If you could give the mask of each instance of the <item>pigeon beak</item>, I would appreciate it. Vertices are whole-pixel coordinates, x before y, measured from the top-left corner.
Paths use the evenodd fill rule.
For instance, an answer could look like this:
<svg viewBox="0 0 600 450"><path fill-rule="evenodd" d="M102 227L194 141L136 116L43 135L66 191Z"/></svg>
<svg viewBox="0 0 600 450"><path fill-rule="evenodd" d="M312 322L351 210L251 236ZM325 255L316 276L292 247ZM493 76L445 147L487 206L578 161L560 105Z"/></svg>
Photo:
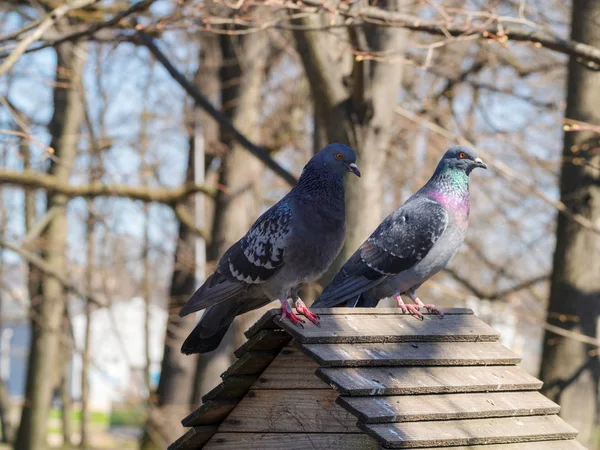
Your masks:
<svg viewBox="0 0 600 450"><path fill-rule="evenodd" d="M476 167L479 167L487 170L488 166L483 162L481 158L477 158L473 161L476 163Z"/></svg>
<svg viewBox="0 0 600 450"><path fill-rule="evenodd" d="M361 177L361 174L356 164L355 163L351 163L347 165L349 171L355 174L356 176Z"/></svg>

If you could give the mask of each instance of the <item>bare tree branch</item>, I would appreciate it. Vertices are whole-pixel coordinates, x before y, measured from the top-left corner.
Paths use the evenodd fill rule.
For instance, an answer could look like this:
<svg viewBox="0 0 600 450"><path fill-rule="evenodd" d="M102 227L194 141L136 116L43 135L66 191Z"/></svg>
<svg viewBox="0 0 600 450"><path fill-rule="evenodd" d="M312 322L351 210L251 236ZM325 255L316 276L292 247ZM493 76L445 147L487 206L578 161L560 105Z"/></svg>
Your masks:
<svg viewBox="0 0 600 450"><path fill-rule="evenodd" d="M288 171L275 161L270 155L268 150L253 143L241 133L225 115L214 107L206 97L179 71L174 66L155 44L152 38L143 31L140 31L137 36L169 73L194 100L198 106L203 109L221 125L225 129L232 134L233 138L261 161L276 174L292 186L296 184L297 180L295 176Z"/></svg>
<svg viewBox="0 0 600 450"><path fill-rule="evenodd" d="M90 301L100 307L105 307L107 304L95 296L88 292L84 292L62 275L50 265L44 261L44 259L35 254L30 252L23 248L0 239L0 246L18 254L46 274L54 278L68 290L82 298Z"/></svg>
<svg viewBox="0 0 600 450"><path fill-rule="evenodd" d="M103 22L92 24L91 26L87 26L85 29L67 33L53 39L49 39L44 43L34 48L27 49L22 53L28 53L38 51L46 48L55 46L65 42L79 39L85 37L91 37L100 30L118 25L121 20L134 13L141 12L148 9L155 0L143 0L132 5L128 8L109 19ZM9 56L6 54L0 54L0 59Z"/></svg>
<svg viewBox="0 0 600 450"><path fill-rule="evenodd" d="M600 69L600 49L583 43L557 37L547 32L533 29L517 28L506 25L499 18L486 26L476 27L466 25L450 25L444 22L425 20L419 17L392 11L387 11L377 7L371 7L353 8L351 3L340 2L335 5L335 12L345 17L375 23L380 26L397 27L448 37L454 37L477 36L483 39L497 39L503 42L509 41L528 42L565 54L580 58L588 68L595 70ZM303 4L323 9L324 11L331 12L332 7L319 0L302 0Z"/></svg>
<svg viewBox="0 0 600 450"><path fill-rule="evenodd" d="M60 19L73 10L80 9L98 2L100 0L76 0L71 3L67 3L63 4L52 11L43 19L33 32L23 39L19 43L8 57L4 61L0 66L0 76L6 73L18 60L21 55L26 51L29 46L42 37L42 35Z"/></svg>
<svg viewBox="0 0 600 450"><path fill-rule="evenodd" d="M180 202L190 195L196 193L202 193L209 196L215 195L210 187L196 185L192 183L188 183L178 188L151 188L121 185L109 185L95 182L87 185L72 185L51 175L28 170L22 172L0 168L0 183L15 185L25 188L42 189L49 193L55 193L64 195L69 198L82 197L88 198L97 197L119 197L148 202L157 202L172 206Z"/></svg>

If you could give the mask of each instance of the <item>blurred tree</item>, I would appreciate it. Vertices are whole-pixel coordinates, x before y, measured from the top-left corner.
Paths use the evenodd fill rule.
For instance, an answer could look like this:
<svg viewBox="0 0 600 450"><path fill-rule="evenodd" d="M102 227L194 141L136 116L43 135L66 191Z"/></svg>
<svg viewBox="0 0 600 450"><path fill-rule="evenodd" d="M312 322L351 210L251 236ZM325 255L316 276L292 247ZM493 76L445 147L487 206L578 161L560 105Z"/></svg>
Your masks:
<svg viewBox="0 0 600 450"><path fill-rule="evenodd" d="M147 420L141 442L141 450L160 450L180 436L182 428L179 422L190 410L190 397L193 390L196 362L196 357L184 355L180 351L181 345L195 324L195 315L179 317L178 312L195 289L196 283L194 269L195 237L190 228L180 221L174 256L173 270L169 289L168 316L160 377L155 395L151 395L149 416ZM185 182L194 182L194 164L195 142L192 137L189 146ZM187 200L187 207L192 211L194 210L193 197Z"/></svg>
<svg viewBox="0 0 600 450"><path fill-rule="evenodd" d="M54 377L48 375L56 372L59 358L60 340L63 336L63 320L67 299L65 287L54 277L46 274L42 277L39 293L35 292L30 293L30 297L40 301L32 305L33 313L31 317L32 340L29 357L25 398L20 424L15 443L15 450L40 450L46 448L47 423L51 404ZM84 114L79 81L83 74L86 52L83 44L64 43L55 48L57 57L54 91L54 113L48 127L51 138L50 147L55 151L50 157L49 173L61 180L68 180L71 169L77 154L79 136ZM45 241L44 256L45 262L64 277L66 273L67 217L66 213L67 197L60 194L49 194L47 200L47 211L55 211L43 235Z"/></svg>
<svg viewBox="0 0 600 450"><path fill-rule="evenodd" d="M600 234L579 224L562 214L558 214L556 234L556 245L547 320L550 324L596 338L600 311ZM590 448L600 448L598 440L600 364L597 347L547 331L545 335L541 374L546 395L561 405L561 415L579 430L579 439ZM567 124L565 130L560 186L561 199L570 210L581 215L596 224L600 224L600 134L596 131L572 131ZM591 70L580 63L576 57L570 57L565 118L600 126L600 72ZM572 8L571 38L600 48L600 2L589 0L575 0Z"/></svg>
<svg viewBox="0 0 600 450"><path fill-rule="evenodd" d="M362 176L360 183L353 179L347 184L347 234L344 248L330 269L326 279L332 276L377 226L381 222L383 198L383 174L394 121L394 108L400 92L403 68L402 62L408 42L408 30L365 24L360 26L354 26L327 34L317 31L294 31L295 37L306 75L310 83L315 112L315 150L321 147L325 141L345 143L355 149ZM309 28L323 26L330 18L328 13L297 19L295 24ZM383 9L406 12L412 1L406 0L385 0L377 6ZM347 52L347 40L353 52Z"/></svg>
<svg viewBox="0 0 600 450"><path fill-rule="evenodd" d="M262 182L264 165L258 159L243 148L226 129L220 128L220 140L224 145L220 154L221 164L218 183L219 187L214 208L211 243L207 249L207 261L217 261L228 248L246 233L261 211L262 201ZM211 42L218 45L221 56L221 66L219 74L221 90L221 109L239 130L253 142L260 141L262 133L260 122L262 100L261 89L264 83L267 68L266 64L269 54L269 45L266 32L259 32L246 35L222 35L217 37L218 42ZM249 313L236 319L217 350L199 357L198 361L195 402L200 400L201 395L218 383L219 375L227 369L233 360L233 352L243 341L243 332L258 313Z"/></svg>

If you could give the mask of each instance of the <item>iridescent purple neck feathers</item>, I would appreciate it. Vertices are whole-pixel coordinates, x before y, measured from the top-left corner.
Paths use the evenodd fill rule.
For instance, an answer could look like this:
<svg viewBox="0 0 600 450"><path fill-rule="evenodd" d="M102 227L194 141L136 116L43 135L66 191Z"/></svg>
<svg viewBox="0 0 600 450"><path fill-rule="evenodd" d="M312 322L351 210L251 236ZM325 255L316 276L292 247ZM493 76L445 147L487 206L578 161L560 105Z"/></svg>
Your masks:
<svg viewBox="0 0 600 450"><path fill-rule="evenodd" d="M457 224L462 228L467 226L470 209L469 180L469 176L462 170L455 170L448 168L444 168L436 171L432 177L420 191L422 193L442 204L455 218Z"/></svg>

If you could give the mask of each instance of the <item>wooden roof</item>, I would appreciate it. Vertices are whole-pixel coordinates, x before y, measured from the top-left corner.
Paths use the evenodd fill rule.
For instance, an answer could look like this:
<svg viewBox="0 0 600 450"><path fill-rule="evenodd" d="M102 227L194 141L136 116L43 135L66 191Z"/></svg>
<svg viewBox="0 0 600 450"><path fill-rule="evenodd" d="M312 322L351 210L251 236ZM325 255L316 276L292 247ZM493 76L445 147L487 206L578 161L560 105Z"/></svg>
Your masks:
<svg viewBox="0 0 600 450"><path fill-rule="evenodd" d="M249 340L235 352L237 360L222 376L223 382L203 397L203 404L181 422L190 430L170 446L168 450L281 449L288 450L310 448L331 450L413 448L431 449L452 446L452 450L580 450L585 448L574 440L577 431L557 416L560 407L539 393L542 383L518 367L520 358L498 342L499 334L465 308L448 310L443 320L427 314L422 322L404 314L396 308L315 309L321 317L320 328L308 322L303 329L281 320L277 310L269 311L245 333Z"/></svg>

